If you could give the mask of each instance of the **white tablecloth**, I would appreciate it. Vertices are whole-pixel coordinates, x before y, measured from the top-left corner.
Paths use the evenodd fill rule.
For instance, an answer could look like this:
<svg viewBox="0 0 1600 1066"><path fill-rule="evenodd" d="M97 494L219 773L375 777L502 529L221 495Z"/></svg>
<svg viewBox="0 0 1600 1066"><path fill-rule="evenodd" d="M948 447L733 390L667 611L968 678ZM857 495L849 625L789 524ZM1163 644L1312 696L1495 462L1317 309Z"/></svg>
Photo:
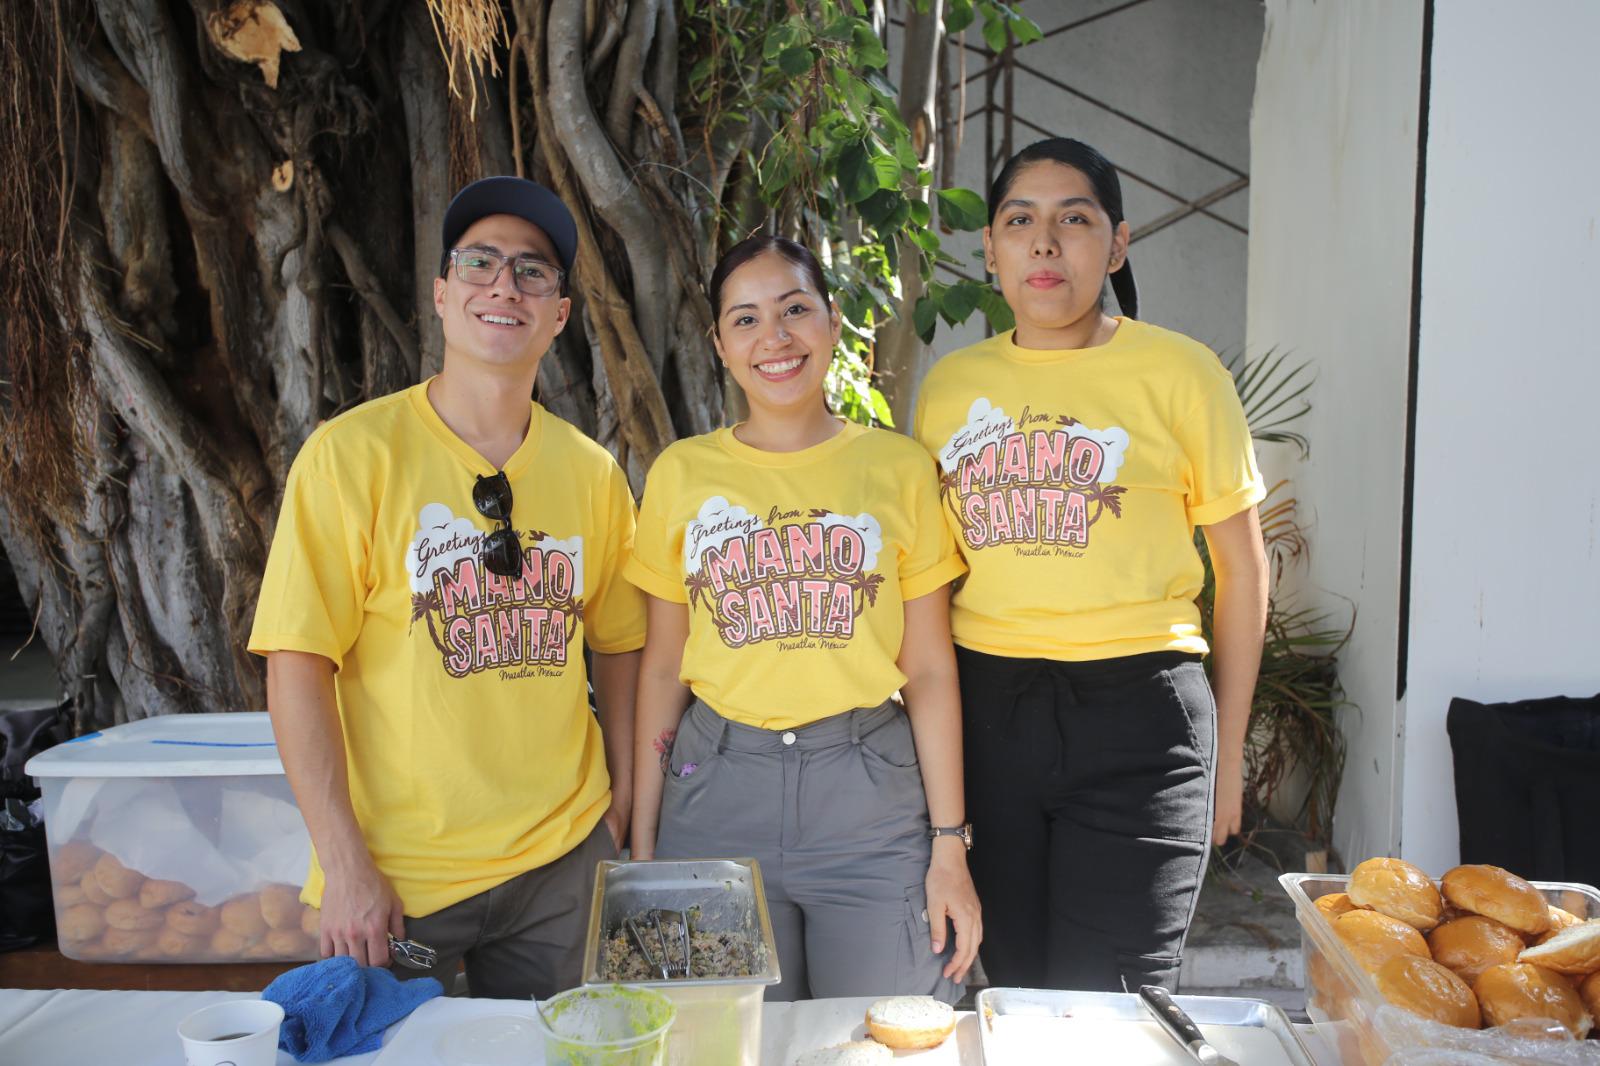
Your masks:
<svg viewBox="0 0 1600 1066"><path fill-rule="evenodd" d="M251 998L254 993L61 990L47 991L0 989L0 1066L182 1066L183 1057L175 1027L184 1016L208 1004L234 998ZM788 1066L801 1050L864 1037L863 1016L871 998L763 1004L762 1030L763 1066ZM531 1013L526 1001L495 1001L440 998L430 1002L387 1033L383 1051L335 1060L341 1066L402 1066L427 1066L430 1058L413 1056L410 1049L431 1048L438 1031L476 1013ZM963 1013L953 1038L934 1050L897 1055L925 1066L982 1066L975 1018ZM1301 1034L1322 1065L1337 1066L1338 1060L1315 1042L1309 1030ZM279 1066L294 1066L292 1058L280 1051Z"/></svg>

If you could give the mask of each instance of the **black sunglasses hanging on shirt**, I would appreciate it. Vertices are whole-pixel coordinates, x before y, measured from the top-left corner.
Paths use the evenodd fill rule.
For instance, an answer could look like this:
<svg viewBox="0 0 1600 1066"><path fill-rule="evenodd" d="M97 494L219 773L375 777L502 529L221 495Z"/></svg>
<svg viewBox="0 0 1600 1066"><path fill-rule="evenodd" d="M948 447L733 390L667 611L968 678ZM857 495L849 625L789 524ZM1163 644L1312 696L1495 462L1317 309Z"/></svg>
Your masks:
<svg viewBox="0 0 1600 1066"><path fill-rule="evenodd" d="M502 470L488 477L479 475L472 491L474 505L480 514L503 525L487 535L483 542L481 561L490 572L503 577L519 577L523 571L523 562L520 539L511 524L513 498L509 481Z"/></svg>

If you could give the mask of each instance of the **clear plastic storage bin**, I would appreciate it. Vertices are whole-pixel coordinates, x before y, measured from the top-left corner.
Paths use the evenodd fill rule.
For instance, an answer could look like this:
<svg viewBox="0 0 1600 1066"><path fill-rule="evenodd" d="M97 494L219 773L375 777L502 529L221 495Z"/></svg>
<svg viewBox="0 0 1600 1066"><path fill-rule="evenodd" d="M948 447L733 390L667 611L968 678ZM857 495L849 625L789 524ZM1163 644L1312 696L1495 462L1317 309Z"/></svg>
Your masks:
<svg viewBox="0 0 1600 1066"><path fill-rule="evenodd" d="M1379 992L1373 977L1356 962L1313 901L1325 895L1347 891L1349 875L1286 873L1278 880L1293 902L1302 933L1307 1011L1324 1042L1336 1049L1346 1066L1379 1066L1392 1062L1434 1062L1422 1053L1432 1051L1458 1056L1461 1063L1486 1061L1473 1056L1492 1056L1491 1062L1600 1065L1600 1042L1520 1037L1495 1029L1467 1030L1436 1023L1389 1004ZM1551 903L1585 919L1600 918L1600 891L1582 884L1532 882Z"/></svg>
<svg viewBox="0 0 1600 1066"><path fill-rule="evenodd" d="M31 759L25 770L40 781L60 950L69 958L89 961L168 962L312 960L317 957L317 912L298 901L309 863L309 838L283 771L265 712L165 716L132 722L62 744Z"/></svg>

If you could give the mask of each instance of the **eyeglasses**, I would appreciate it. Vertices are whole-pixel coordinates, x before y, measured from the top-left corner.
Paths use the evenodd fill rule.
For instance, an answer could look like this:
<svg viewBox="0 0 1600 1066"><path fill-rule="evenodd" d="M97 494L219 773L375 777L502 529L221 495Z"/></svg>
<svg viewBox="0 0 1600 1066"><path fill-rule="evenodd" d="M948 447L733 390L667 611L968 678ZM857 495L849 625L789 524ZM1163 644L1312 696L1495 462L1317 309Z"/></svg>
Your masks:
<svg viewBox="0 0 1600 1066"><path fill-rule="evenodd" d="M503 577L519 577L524 569L520 538L511 525L513 497L507 476L502 471L488 477L479 475L472 491L474 505L480 514L503 525L494 530L483 541L481 561L490 572Z"/></svg>
<svg viewBox="0 0 1600 1066"><path fill-rule="evenodd" d="M547 297L557 292L565 272L540 259L525 254L512 257L477 248L458 248L450 251L449 255L460 281L476 286L488 286L496 281L507 264L511 265L513 282L517 290L525 295L536 297Z"/></svg>

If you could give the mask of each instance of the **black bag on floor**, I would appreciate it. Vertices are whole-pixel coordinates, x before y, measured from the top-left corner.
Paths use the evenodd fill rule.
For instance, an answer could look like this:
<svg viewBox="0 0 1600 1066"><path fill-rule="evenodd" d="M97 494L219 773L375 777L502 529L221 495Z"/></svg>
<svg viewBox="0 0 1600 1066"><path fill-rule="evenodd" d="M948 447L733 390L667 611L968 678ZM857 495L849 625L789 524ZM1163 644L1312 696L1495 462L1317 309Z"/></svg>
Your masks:
<svg viewBox="0 0 1600 1066"><path fill-rule="evenodd" d="M48 707L0 711L0 951L16 950L53 937L55 929L44 825L31 806L41 793L22 769L31 757L67 739L64 707Z"/></svg>
<svg viewBox="0 0 1600 1066"><path fill-rule="evenodd" d="M1600 696L1589 698L1561 697L1487 705L1460 698L1451 701L1446 725L1452 746L1462 862L1497 865L1529 880L1573 881L1600 886L1600 834L1595 817L1600 811Z"/></svg>

